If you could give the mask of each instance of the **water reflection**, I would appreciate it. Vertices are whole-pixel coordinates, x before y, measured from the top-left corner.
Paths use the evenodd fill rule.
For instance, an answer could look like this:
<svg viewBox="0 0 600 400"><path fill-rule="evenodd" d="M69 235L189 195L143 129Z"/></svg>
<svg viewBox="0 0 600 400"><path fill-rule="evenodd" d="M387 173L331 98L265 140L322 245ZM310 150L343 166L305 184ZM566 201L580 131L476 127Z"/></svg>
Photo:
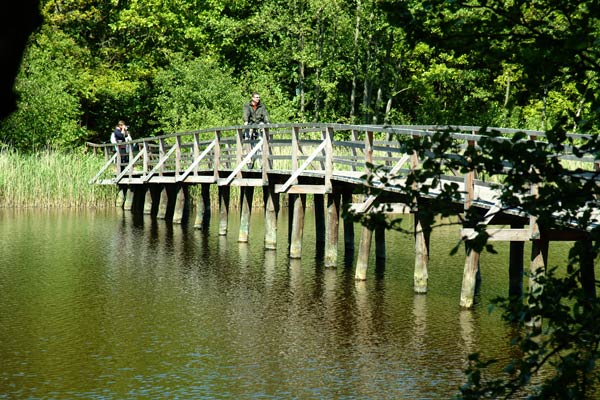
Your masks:
<svg viewBox="0 0 600 400"><path fill-rule="evenodd" d="M217 224L201 230L130 213L107 210L78 214L69 212L4 214L0 232L3 254L0 264L0 357L4 362L0 374L0 398L255 398L448 398L464 380L462 370L468 353L478 350L490 355L507 354L505 327L485 311L462 312L457 308L463 259L452 259L438 251L431 267L431 286L427 295L414 295L412 288L412 241L388 234L387 262L371 260L367 282L354 281L354 252L345 250L337 268L324 268L320 252L314 247L314 221L307 217L302 259L288 258L286 226L280 225L277 250L264 250L264 223L259 213L253 213L249 243L237 243L238 220L231 217L228 236L219 236ZM486 286L504 287L502 268L490 268L485 277ZM483 289L479 296L493 296L498 293ZM282 215L279 224L288 222Z"/></svg>

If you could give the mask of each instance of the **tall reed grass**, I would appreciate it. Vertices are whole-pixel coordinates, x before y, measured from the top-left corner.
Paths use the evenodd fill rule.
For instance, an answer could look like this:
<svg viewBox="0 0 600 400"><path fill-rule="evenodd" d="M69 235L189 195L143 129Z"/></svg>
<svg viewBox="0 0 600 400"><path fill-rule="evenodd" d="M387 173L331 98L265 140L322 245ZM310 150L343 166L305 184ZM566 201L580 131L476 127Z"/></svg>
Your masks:
<svg viewBox="0 0 600 400"><path fill-rule="evenodd" d="M67 153L48 151L26 154L11 150L2 150L0 154L0 207L42 207L46 208L61 207L85 207L90 208L114 206L117 189L113 186L88 185L88 180L95 175L104 163L103 159L90 154L78 153Z"/></svg>

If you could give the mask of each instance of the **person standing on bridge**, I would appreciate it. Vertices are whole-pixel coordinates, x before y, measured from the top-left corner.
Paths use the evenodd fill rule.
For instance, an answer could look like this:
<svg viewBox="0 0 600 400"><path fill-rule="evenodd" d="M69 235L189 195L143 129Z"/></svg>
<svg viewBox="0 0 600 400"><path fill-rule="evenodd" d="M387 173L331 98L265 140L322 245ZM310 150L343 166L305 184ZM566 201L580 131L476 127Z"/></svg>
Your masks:
<svg viewBox="0 0 600 400"><path fill-rule="evenodd" d="M111 136L111 143L115 144L116 150L120 153L121 159L121 164L128 164L129 160L127 147L125 145L121 145L118 143L123 143L129 141L131 141L131 137L128 131L128 127L123 120L120 120L117 125Z"/></svg>
<svg viewBox="0 0 600 400"><path fill-rule="evenodd" d="M260 100L260 96L257 92L253 92L250 102L244 104L243 111L243 117L244 125L253 124L269 124L269 115L266 107ZM255 139L259 136L257 130L253 129L251 135L249 129L246 129L244 132L245 139Z"/></svg>

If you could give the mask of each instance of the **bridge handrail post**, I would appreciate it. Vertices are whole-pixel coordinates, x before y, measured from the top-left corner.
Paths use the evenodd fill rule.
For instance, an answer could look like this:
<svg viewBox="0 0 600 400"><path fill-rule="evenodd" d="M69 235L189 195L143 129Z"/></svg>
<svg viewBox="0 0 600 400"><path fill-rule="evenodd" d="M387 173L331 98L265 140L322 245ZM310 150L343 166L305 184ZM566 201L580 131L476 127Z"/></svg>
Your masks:
<svg viewBox="0 0 600 400"><path fill-rule="evenodd" d="M219 176L220 162L221 146L220 142L221 136L221 131L216 129L215 133L215 137L214 160L214 178L215 182L218 182Z"/></svg>
<svg viewBox="0 0 600 400"><path fill-rule="evenodd" d="M193 149L194 155L193 159L196 160L200 155L199 133L198 132L194 132L193 137L194 142L193 143ZM198 175L198 166L196 165L193 169L193 175L196 176Z"/></svg>
<svg viewBox="0 0 600 400"><path fill-rule="evenodd" d="M149 160L150 156L149 141L145 140L142 142L143 150L142 148L143 154L143 174L144 176L148 174L149 168Z"/></svg>
<svg viewBox="0 0 600 400"><path fill-rule="evenodd" d="M270 145L269 129L265 128L263 131L262 157L262 176L263 184L267 184L268 180L268 172L272 167L270 157L271 146Z"/></svg>
<svg viewBox="0 0 600 400"><path fill-rule="evenodd" d="M334 131L333 127L330 126L326 128L325 133L326 146L325 147L325 176L324 183L325 189L327 193L332 193L333 162L333 141Z"/></svg>
<svg viewBox="0 0 600 400"><path fill-rule="evenodd" d="M181 135L177 135L175 139L176 143L176 148L175 169L175 179L179 176L181 169L182 147L181 144Z"/></svg>
<svg viewBox="0 0 600 400"><path fill-rule="evenodd" d="M236 166L240 164L244 158L242 144L243 133L244 129L240 128L239 127L236 131ZM237 174L237 178L242 178L242 174L241 171Z"/></svg>
<svg viewBox="0 0 600 400"><path fill-rule="evenodd" d="M352 171L356 171L357 153L356 148L352 145L351 150L352 154L354 158L351 167ZM358 139L357 130L353 128L352 130L351 128L351 140L354 142L358 141Z"/></svg>
<svg viewBox="0 0 600 400"><path fill-rule="evenodd" d="M291 147L292 155L291 153L292 163L292 172L296 171L299 167L298 156L299 158L299 153L300 149L299 142L300 127L298 126L293 126L292 131L292 140Z"/></svg>
<svg viewBox="0 0 600 400"><path fill-rule="evenodd" d="M159 140L159 157L161 160L164 156L166 152L165 149L165 142L164 138L161 137ZM162 178L164 171L164 163L162 163L159 170L159 176L161 176Z"/></svg>
<svg viewBox="0 0 600 400"><path fill-rule="evenodd" d="M365 148L364 152L365 158L365 171L368 179L372 176L373 155L374 139L374 135L373 131L367 131L365 137Z"/></svg>

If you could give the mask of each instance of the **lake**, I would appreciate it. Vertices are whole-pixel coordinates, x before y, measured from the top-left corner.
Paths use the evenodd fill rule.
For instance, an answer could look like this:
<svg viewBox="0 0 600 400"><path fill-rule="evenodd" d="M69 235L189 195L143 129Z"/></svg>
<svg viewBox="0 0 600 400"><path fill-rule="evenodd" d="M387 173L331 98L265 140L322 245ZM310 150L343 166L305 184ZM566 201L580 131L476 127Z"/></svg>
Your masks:
<svg viewBox="0 0 600 400"><path fill-rule="evenodd" d="M412 285L414 261L413 238L394 232L387 232L387 259L376 269L373 253L365 283L354 280L355 254L345 254L341 231L338 268L324 268L321 251L316 251L314 217L308 209L301 260L288 258L286 209L281 210L278 225L278 250L263 250L264 224L261 210L253 210L249 244L237 243L239 214L231 211L228 236L218 236L218 221L215 211L208 229L198 230L191 224L177 225L115 209L102 210L0 210L0 240L2 251L0 266L0 399L26 398L41 399L77 398L94 399L200 398L305 399L444 399L454 395L465 380L464 371L468 354L477 351L486 356L506 359L514 350L508 346L511 330L502 323L498 312L488 313L489 299L508 293L508 243L496 244L499 254L481 256L482 282L475 309L469 312L458 308L465 253L449 256L458 239L458 226L441 227L432 234L428 294L414 295ZM360 226L354 227L358 250ZM406 216L406 226L412 226L411 216Z"/></svg>

